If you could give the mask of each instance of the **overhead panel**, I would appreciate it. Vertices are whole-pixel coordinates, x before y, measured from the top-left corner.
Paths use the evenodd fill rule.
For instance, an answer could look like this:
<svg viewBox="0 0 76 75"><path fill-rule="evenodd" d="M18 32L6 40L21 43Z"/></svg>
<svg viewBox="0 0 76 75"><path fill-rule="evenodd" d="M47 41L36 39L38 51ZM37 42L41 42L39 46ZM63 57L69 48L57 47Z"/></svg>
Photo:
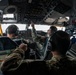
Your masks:
<svg viewBox="0 0 76 75"><path fill-rule="evenodd" d="M56 7L54 10L62 14L63 14L69 10L71 9L71 7L62 3L61 1Z"/></svg>
<svg viewBox="0 0 76 75"><path fill-rule="evenodd" d="M67 4L66 3L65 4L66 0L8 0L9 2L8 1L9 5L10 6L5 9L5 10L10 7L13 6L14 6L18 9L14 11L17 13L17 19L18 21L16 22L25 23L30 23L31 20L38 24L38 23L42 24L41 23L45 24L43 23L49 22L53 22L54 20L52 19L57 19L59 17L63 17L66 15L63 15L71 9L71 6L69 4L69 0ZM12 10L13 11L15 10L12 8L9 10L5 12L7 12ZM49 14L49 12L51 12L52 10L53 12Z"/></svg>
<svg viewBox="0 0 76 75"><path fill-rule="evenodd" d="M4 6L8 5L8 0L0 0L0 6Z"/></svg>
<svg viewBox="0 0 76 75"><path fill-rule="evenodd" d="M0 10L4 10L8 5L8 0L0 0Z"/></svg>

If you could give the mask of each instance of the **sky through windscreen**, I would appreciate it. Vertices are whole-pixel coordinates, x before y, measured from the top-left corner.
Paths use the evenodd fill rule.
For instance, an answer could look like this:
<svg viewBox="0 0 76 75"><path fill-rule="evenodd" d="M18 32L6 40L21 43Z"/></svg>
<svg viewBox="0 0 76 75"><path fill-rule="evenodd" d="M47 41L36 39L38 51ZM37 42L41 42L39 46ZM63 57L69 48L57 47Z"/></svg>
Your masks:
<svg viewBox="0 0 76 75"><path fill-rule="evenodd" d="M41 31L47 32L47 30L48 30L50 26L46 25L35 25L36 30ZM14 24L18 26L19 30L26 30L26 24ZM12 24L3 24L1 25L2 27L3 33L5 33L6 28L10 25ZM65 30L64 26L63 28L59 27L58 27L57 26L58 30ZM31 29L31 26L28 28Z"/></svg>

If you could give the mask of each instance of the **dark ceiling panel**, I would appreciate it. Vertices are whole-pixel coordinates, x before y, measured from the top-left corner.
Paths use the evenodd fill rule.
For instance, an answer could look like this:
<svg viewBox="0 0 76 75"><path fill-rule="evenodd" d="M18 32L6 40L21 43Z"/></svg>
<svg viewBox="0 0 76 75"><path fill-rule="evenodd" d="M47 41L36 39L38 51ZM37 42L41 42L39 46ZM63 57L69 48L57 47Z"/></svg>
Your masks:
<svg viewBox="0 0 76 75"><path fill-rule="evenodd" d="M66 12L71 9L71 7L66 5L61 2L60 2L56 8L54 10L62 14L64 14Z"/></svg>
<svg viewBox="0 0 76 75"><path fill-rule="evenodd" d="M0 3L0 10L4 10L4 7L5 9L8 5L8 0L1 0Z"/></svg>
<svg viewBox="0 0 76 75"><path fill-rule="evenodd" d="M62 3L64 3L65 5L70 6L72 7L73 6L73 2L74 0L61 0ZM76 1L76 0L75 0Z"/></svg>
<svg viewBox="0 0 76 75"><path fill-rule="evenodd" d="M31 3L30 1L29 3L30 0L8 0L9 4L9 5L13 5L17 7L17 12L18 22L23 22L21 23L28 22L29 19L29 21L32 20L38 22L44 23L42 22L44 21L43 18L44 20L49 13L50 12L53 10L54 10L62 14L63 14L72 8L64 3L61 3L65 0L31 0ZM7 0L3 0L5 1ZM51 13L50 14L51 16Z"/></svg>
<svg viewBox="0 0 76 75"><path fill-rule="evenodd" d="M0 2L0 6L4 6L8 5L8 0L1 0Z"/></svg>

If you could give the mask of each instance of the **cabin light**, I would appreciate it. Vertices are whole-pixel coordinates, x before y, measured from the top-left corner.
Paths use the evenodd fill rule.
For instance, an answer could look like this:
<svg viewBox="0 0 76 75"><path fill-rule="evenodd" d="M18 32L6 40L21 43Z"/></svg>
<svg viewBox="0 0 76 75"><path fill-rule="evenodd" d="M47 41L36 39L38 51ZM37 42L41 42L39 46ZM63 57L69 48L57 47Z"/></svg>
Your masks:
<svg viewBox="0 0 76 75"><path fill-rule="evenodd" d="M32 0L28 0L28 3L32 3Z"/></svg>
<svg viewBox="0 0 76 75"><path fill-rule="evenodd" d="M65 18L68 20L71 18L67 17Z"/></svg>
<svg viewBox="0 0 76 75"><path fill-rule="evenodd" d="M3 18L14 18L14 14L5 14L4 13Z"/></svg>
<svg viewBox="0 0 76 75"><path fill-rule="evenodd" d="M1 1L3 0L0 0Z"/></svg>

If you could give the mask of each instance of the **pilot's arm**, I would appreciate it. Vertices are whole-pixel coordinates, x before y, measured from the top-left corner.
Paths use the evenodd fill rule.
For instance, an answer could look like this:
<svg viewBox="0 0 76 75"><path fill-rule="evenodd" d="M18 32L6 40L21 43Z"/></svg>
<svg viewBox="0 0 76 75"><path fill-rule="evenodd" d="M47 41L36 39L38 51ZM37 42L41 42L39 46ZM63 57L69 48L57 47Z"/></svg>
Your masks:
<svg viewBox="0 0 76 75"><path fill-rule="evenodd" d="M31 32L34 43L36 41L38 40L36 40L38 35L37 34L34 23L33 22L31 23L32 31L31 29L32 34Z"/></svg>
<svg viewBox="0 0 76 75"><path fill-rule="evenodd" d="M32 28L31 33L32 31L32 38L35 43L36 41L37 47L38 45L39 50L41 50L43 46L41 43L41 42L45 37L37 34L34 23L31 23Z"/></svg>
<svg viewBox="0 0 76 75"><path fill-rule="evenodd" d="M31 29L33 41L38 42L41 38L41 40L45 40L47 38L44 36L38 35L36 31L35 26L33 22L31 22L32 31Z"/></svg>
<svg viewBox="0 0 76 75"><path fill-rule="evenodd" d="M6 57L3 61L1 65L1 70L2 72L15 70L20 66L24 58L25 52L27 49L27 45L25 44L21 44L18 49L17 47L13 52L13 53Z"/></svg>

